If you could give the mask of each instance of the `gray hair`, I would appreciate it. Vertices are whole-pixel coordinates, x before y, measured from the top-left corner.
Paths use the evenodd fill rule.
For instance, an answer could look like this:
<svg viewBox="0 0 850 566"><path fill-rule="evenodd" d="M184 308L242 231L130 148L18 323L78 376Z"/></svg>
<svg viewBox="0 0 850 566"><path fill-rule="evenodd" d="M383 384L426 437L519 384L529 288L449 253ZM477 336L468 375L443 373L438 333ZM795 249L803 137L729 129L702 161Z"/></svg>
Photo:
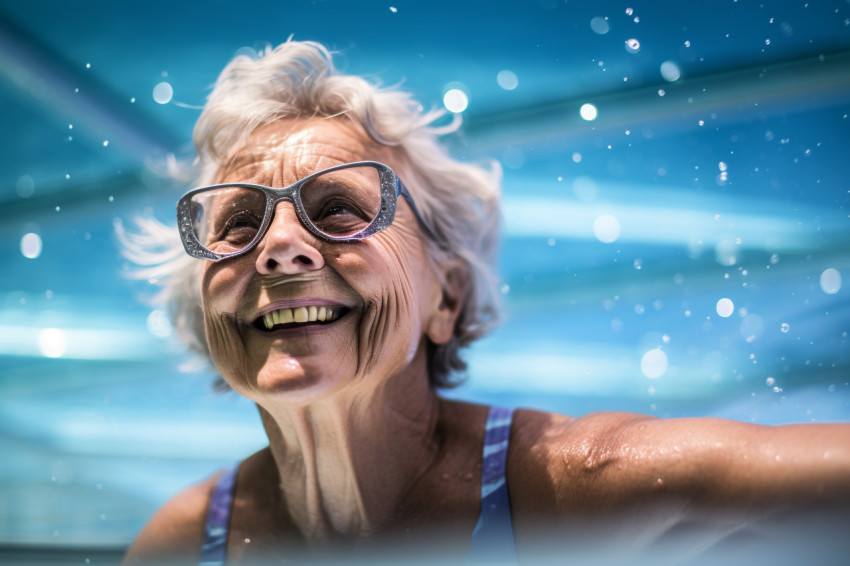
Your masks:
<svg viewBox="0 0 850 566"><path fill-rule="evenodd" d="M427 111L407 93L393 88L381 88L357 76L337 74L329 51L318 43L289 41L273 49L269 47L254 57L242 54L234 58L221 73L194 130L197 185L211 185L220 166L257 129L278 119L344 116L361 125L375 141L394 149L407 166L404 182L414 196L425 221L442 242L427 242L435 263L457 258L466 265L469 277L453 338L443 345L430 344L428 354L429 381L433 387L453 387L461 381L457 374L466 368L459 351L484 335L498 322L498 296L495 273L499 224L499 200L501 172L496 162L485 168L452 159L436 138L459 128L458 116L447 126L433 125L445 112L437 110ZM138 265L137 275L157 282L162 288L155 301L168 306L175 330L188 347L208 360L212 360L205 337L199 284L200 262L184 254L176 229L149 218L139 218L133 234L117 228L126 257Z"/></svg>

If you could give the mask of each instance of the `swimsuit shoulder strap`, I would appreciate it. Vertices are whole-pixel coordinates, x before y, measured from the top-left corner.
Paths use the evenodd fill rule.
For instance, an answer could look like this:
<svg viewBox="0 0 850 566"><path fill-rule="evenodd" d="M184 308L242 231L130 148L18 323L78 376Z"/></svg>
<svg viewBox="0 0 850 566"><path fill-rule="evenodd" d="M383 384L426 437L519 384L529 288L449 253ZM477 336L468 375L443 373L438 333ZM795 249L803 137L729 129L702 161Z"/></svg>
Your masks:
<svg viewBox="0 0 850 566"><path fill-rule="evenodd" d="M486 424L481 477L481 513L473 535L469 557L473 562L514 562L516 558L509 497L505 474L508 447L513 410L491 406Z"/></svg>
<svg viewBox="0 0 850 566"><path fill-rule="evenodd" d="M200 566L221 566L225 565L227 538L237 475L239 464L237 464L220 477L214 489L208 510L201 551Z"/></svg>

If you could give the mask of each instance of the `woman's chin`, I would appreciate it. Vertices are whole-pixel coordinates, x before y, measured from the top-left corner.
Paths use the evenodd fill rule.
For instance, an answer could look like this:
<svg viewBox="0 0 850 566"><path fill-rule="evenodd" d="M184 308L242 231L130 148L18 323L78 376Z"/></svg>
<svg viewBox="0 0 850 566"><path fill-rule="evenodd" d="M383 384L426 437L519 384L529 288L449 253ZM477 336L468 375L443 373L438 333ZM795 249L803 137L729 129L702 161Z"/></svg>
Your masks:
<svg viewBox="0 0 850 566"><path fill-rule="evenodd" d="M334 383L333 376L322 375L326 372L308 369L295 357L288 356L281 359L271 360L261 369L257 376L256 385L257 394L261 397L267 399L272 398L276 401L300 405L305 405L326 397L336 390L338 384Z"/></svg>

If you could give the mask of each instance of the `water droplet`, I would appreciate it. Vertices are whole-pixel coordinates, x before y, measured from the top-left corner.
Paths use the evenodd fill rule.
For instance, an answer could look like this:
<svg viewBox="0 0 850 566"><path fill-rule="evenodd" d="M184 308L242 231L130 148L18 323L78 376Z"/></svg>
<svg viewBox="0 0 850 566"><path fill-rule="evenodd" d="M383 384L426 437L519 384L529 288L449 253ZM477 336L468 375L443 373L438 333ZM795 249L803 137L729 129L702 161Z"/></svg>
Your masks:
<svg viewBox="0 0 850 566"><path fill-rule="evenodd" d="M640 44L638 40L634 38L631 38L625 41L625 48L627 52L632 53L638 53L640 50Z"/></svg>

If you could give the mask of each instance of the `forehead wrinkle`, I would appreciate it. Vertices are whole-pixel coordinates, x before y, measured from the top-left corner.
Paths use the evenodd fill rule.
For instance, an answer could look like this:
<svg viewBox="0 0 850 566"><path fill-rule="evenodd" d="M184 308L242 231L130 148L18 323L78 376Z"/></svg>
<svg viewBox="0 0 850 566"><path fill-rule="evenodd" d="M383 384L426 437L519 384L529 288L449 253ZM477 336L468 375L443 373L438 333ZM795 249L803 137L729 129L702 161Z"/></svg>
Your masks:
<svg viewBox="0 0 850 566"><path fill-rule="evenodd" d="M379 144L360 131L341 120L279 120L256 130L222 170L222 177L229 177L232 181L250 182L276 187L287 186L313 173L337 165L359 161L379 161L392 165L392 148Z"/></svg>

